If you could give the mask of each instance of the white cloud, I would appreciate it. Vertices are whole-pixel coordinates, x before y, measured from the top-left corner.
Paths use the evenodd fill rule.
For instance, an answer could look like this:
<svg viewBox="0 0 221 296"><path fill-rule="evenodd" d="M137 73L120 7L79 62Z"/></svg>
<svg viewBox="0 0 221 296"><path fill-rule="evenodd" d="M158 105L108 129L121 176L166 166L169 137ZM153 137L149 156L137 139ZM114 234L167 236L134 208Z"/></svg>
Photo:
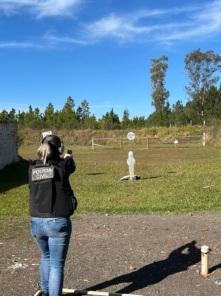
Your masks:
<svg viewBox="0 0 221 296"><path fill-rule="evenodd" d="M93 22L86 23L80 22L75 22L75 28L72 34L58 34L53 31L39 38L38 43L26 41L22 42L13 41L0 43L0 48L50 48L59 47L65 45L86 45L101 41L105 39L114 39L121 43L132 42L143 42L148 43L155 42L163 44L170 44L178 41L193 40L198 41L221 33L221 0L214 0L210 2L203 2L200 7L196 5L188 6L176 7L168 9L146 9L138 10L125 14L120 14L112 13L104 17ZM61 15L69 15L71 12L86 0L0 0L0 11L3 10L9 14L25 9L32 12L38 17Z"/></svg>
<svg viewBox="0 0 221 296"><path fill-rule="evenodd" d="M73 9L75 9L79 7L79 5L85 0L1 0L0 5L0 11L3 11L5 14L10 15L10 14L18 12L25 9L34 14L39 18L49 16L57 16L70 15L73 13Z"/></svg>
<svg viewBox="0 0 221 296"><path fill-rule="evenodd" d="M192 38L205 38L221 33L221 1L219 0L206 5L193 14L192 13L188 19L179 25L183 25L183 29L175 26L170 31L165 33L161 32L155 35L156 40L159 40L163 42L170 41L175 41L184 40ZM166 25L166 29L168 29L167 27Z"/></svg>
<svg viewBox="0 0 221 296"><path fill-rule="evenodd" d="M87 43L87 41L82 40L75 38L67 36L59 36L54 34L48 33L46 35L45 33L44 39L46 42L52 44L50 45L61 44L77 44L86 45Z"/></svg>
<svg viewBox="0 0 221 296"><path fill-rule="evenodd" d="M41 49L39 50L61 48L62 45L64 49L65 47L66 49L66 45L87 45L88 43L89 42L83 40L79 40L75 38L70 37L60 36L46 34L46 35L40 38L39 38L38 42L26 41L19 41L15 40L5 41L0 41L0 49Z"/></svg>
<svg viewBox="0 0 221 296"><path fill-rule="evenodd" d="M115 14L112 14L86 26L85 27L87 34L93 39L99 39L107 37L115 37L116 39L128 41L134 38L138 34L145 33L153 31L156 27L156 25L148 26L140 26L136 25L136 22L148 16L146 15L152 16L151 12L144 11L142 12L140 11L133 14L124 16L119 16ZM162 11L158 11L158 13L153 14L154 16L158 15L162 15L163 13Z"/></svg>
<svg viewBox="0 0 221 296"><path fill-rule="evenodd" d="M3 42L5 41L1 42L0 43L0 48L19 48L23 49L28 48L35 48L40 49L45 48L45 46L40 44L29 42L24 41L24 42L13 41L9 41Z"/></svg>
<svg viewBox="0 0 221 296"><path fill-rule="evenodd" d="M86 36L89 39L98 41L104 38L113 38L121 42L128 42L132 41L143 42L150 42L155 41L163 43L186 40L194 37L197 38L205 38L215 34L221 33L221 0L216 0L200 6L191 6L176 8L152 10L140 10L129 14L119 15L113 13L94 22L85 25Z"/></svg>

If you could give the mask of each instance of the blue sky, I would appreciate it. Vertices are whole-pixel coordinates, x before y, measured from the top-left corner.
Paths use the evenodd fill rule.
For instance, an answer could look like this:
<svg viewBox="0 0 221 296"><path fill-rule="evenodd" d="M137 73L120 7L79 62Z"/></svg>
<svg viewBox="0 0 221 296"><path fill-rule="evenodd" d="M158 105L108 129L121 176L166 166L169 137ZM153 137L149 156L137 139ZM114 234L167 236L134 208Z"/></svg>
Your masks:
<svg viewBox="0 0 221 296"><path fill-rule="evenodd" d="M188 99L184 89L188 80L185 73L184 62L185 55L195 49L207 50L212 49L217 53L221 54L221 0L182 1L178 0L158 0L152 1L140 0L0 0L0 110L5 109L27 110L28 106L39 107L42 111L50 101L58 109L62 108L67 97L71 94L77 107L85 98L89 103L91 112L99 118L113 107L115 112L122 116L123 110L128 109L130 116L147 116L154 110L151 104L151 86L149 77L150 59L166 55L169 59L169 65L166 81L166 86L170 93L169 101L171 105L180 98L185 103Z"/></svg>

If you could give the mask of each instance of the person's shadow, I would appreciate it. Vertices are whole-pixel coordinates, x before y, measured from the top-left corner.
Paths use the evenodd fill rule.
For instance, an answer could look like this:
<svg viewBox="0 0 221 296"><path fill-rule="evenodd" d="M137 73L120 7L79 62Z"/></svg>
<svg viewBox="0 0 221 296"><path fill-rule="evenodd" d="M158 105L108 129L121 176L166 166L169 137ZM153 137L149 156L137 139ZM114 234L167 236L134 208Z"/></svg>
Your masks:
<svg viewBox="0 0 221 296"><path fill-rule="evenodd" d="M0 170L0 194L9 190L28 183L28 173L29 161L24 159L20 157L18 162L13 163Z"/></svg>
<svg viewBox="0 0 221 296"><path fill-rule="evenodd" d="M155 284L161 281L170 275L187 270L189 266L193 265L199 262L201 257L200 249L196 247L196 241L192 241L172 251L169 255L167 259L151 263L135 271L125 274L119 276L112 279L93 286L87 288L86 291L93 290L99 290L104 289L113 285L116 285L124 283L129 283L129 285L115 292L117 293L128 294L141 289L145 288L146 286Z"/></svg>

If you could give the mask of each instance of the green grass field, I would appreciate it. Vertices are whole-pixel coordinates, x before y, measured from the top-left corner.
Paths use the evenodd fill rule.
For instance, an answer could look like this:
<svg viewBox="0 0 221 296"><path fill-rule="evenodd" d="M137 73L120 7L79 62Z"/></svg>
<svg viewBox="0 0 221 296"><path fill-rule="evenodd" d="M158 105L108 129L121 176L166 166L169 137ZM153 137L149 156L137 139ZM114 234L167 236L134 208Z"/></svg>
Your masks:
<svg viewBox="0 0 221 296"><path fill-rule="evenodd" d="M77 164L77 171L69 178L73 187L79 202L77 213L90 213L94 212L107 213L171 213L205 211L217 211L221 210L221 149L216 147L176 148L163 148L144 150L133 150L136 161L135 169L135 173L141 176L141 180L132 182L128 181L120 181L121 177L128 174L128 168L126 162L128 150L101 150L103 149L93 151L88 147L70 147L73 151L75 160ZM7 167L0 172L0 217L28 217L28 210L27 159L35 158L36 146L22 146L19 151L22 161Z"/></svg>

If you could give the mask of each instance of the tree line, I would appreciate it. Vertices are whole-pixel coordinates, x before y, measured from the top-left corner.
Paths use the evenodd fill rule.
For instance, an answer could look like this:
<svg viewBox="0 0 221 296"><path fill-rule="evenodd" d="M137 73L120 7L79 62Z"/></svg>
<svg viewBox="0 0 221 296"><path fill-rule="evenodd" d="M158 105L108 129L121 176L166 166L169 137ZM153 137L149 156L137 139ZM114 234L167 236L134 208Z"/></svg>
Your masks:
<svg viewBox="0 0 221 296"><path fill-rule="evenodd" d="M99 119L98 119L93 115L90 114L90 109L89 104L87 100L83 100L80 105L75 109L74 99L70 95L61 110L55 110L53 104L49 103L45 109L44 112L40 112L39 108L34 108L34 110L30 104L28 111L18 112L13 108L8 112L4 109L0 114L0 122L17 122L21 127L40 128L58 128L95 129L117 129L133 127L137 127L137 128L145 126L145 117L135 117L132 119L129 118L129 112L125 109L122 120L120 120L119 116L114 112L113 108Z"/></svg>
<svg viewBox="0 0 221 296"><path fill-rule="evenodd" d="M150 75L152 90L152 101L155 111L146 118L143 116L130 118L128 110L124 110L122 119L114 112L113 108L98 120L95 115L91 115L89 103L84 99L76 109L75 104L73 97L69 96L61 110L55 110L54 105L50 102L42 113L39 108L34 108L30 105L28 111L17 112L13 107L10 111L3 110L0 114L0 122L18 122L20 126L35 128L80 128L103 129L138 128L148 126L165 126L176 125L178 126L192 124L205 124L217 120L221 120L221 85L218 85L221 69L221 56L211 50L203 52L198 49L186 55L184 62L189 81L185 88L189 99L185 106L179 98L174 104L170 105L168 100L169 96L169 92L165 85L166 73L168 69L168 57L164 56L151 60Z"/></svg>

